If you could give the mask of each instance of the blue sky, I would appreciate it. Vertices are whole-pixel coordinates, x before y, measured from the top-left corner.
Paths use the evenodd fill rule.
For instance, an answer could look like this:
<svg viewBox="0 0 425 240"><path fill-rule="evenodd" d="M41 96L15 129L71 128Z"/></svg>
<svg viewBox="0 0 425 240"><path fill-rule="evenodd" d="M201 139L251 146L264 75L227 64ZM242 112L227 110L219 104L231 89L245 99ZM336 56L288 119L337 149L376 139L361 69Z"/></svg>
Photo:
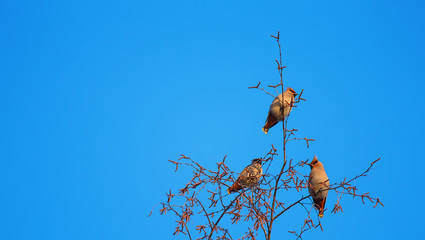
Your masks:
<svg viewBox="0 0 425 240"><path fill-rule="evenodd" d="M338 181L359 173L378 157L382 159L367 178L356 181L358 188L380 198L386 207L376 208L348 198L342 199L343 213L335 215L327 213L323 221L325 231L306 232L305 239L375 239L417 239L424 234L422 200L425 196L423 174L424 115L425 5L422 1L193 1L4 1L0 2L0 83L0 147L0 204L0 239L171 239L175 220L172 215L160 216L157 211L148 219L148 214L155 204L165 199L165 191L179 188L189 180L189 175L174 173L174 167L166 160L177 159L182 152L207 167L212 167L226 155L229 167L238 172L255 157L263 156L273 144L280 146L280 132L274 128L266 135L261 131L272 97L247 87L258 83L277 84L278 76L274 60L277 56L276 43L270 36L280 30L282 39L285 84L299 91L303 88L307 100L292 112L289 125L300 130L298 136L317 139L308 150L302 143L289 144L287 153L296 160L311 159L314 154L323 162L331 180ZM273 234L280 238L293 239L287 232L290 226L302 226L301 211L296 210L278 221ZM338 196L330 193L327 205L331 206Z"/></svg>

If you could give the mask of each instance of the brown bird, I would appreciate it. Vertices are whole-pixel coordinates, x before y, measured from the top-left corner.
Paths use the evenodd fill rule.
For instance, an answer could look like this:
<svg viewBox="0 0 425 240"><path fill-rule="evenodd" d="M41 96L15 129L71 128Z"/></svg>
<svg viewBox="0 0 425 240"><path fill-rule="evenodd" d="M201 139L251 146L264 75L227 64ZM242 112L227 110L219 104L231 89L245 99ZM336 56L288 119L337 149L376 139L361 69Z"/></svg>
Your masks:
<svg viewBox="0 0 425 240"><path fill-rule="evenodd" d="M262 175L262 164L261 166L262 159L258 158L253 160L252 159L252 163L246 167L245 167L231 187L228 188L227 191L230 194L234 192L236 192L244 188L252 187L256 185L259 181Z"/></svg>
<svg viewBox="0 0 425 240"><path fill-rule="evenodd" d="M311 171L309 176L308 187L309 192L313 199L316 208L319 212L319 217L323 217L326 200L328 193L329 185L330 187L329 181L322 163L318 161L317 157L315 155L312 162L308 164L311 168Z"/></svg>
<svg viewBox="0 0 425 240"><path fill-rule="evenodd" d="M266 121L266 122L262 130L267 134L268 130L278 123L280 121L284 120L290 113L293 105L294 99L297 94L292 88L288 87L284 93L277 96L274 100L270 106L270 107ZM283 103L283 108L282 105L282 101Z"/></svg>

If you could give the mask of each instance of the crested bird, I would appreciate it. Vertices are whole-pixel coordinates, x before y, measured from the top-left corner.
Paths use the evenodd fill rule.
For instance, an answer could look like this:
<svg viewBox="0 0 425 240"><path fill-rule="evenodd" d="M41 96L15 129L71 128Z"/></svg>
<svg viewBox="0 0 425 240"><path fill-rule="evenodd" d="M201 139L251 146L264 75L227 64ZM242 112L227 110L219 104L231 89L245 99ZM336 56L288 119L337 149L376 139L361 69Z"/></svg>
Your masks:
<svg viewBox="0 0 425 240"><path fill-rule="evenodd" d="M275 98L270 106L270 107L266 121L265 125L262 129L263 132L267 134L269 129L273 127L275 125L280 121L284 120L290 113L293 105L294 99L297 94L292 88L288 87L283 93L279 95ZM282 105L282 101L283 103L283 108Z"/></svg>
<svg viewBox="0 0 425 240"><path fill-rule="evenodd" d="M324 210L330 184L329 183L329 179L321 162L320 163L315 155L313 159L308 165L312 168L309 177L308 184L308 188L309 192L313 199L315 207L319 212L319 217L323 217L324 213Z"/></svg>
<svg viewBox="0 0 425 240"><path fill-rule="evenodd" d="M236 192L244 188L252 187L256 185L259 181L262 175L262 164L261 166L262 159L258 158L254 159L253 159L251 164L245 167L231 187L228 188L227 191L230 194L234 192Z"/></svg>

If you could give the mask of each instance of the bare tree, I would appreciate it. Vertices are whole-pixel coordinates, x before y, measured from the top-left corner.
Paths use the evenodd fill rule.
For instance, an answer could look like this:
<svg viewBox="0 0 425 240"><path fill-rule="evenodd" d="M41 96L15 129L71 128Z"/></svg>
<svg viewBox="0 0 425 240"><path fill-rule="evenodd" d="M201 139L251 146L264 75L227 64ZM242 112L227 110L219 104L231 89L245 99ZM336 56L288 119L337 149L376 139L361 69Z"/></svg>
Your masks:
<svg viewBox="0 0 425 240"><path fill-rule="evenodd" d="M191 168L193 172L192 177L186 185L173 194L171 190L167 194L167 201L161 203L160 214L171 212L177 217L174 235L185 234L188 239L237 239L236 237L231 235L232 226L245 222L248 227L244 235L237 237L238 239L257 239L258 235L263 235L265 239L270 240L275 221L290 210L297 206L305 209L306 216L299 231L289 231L298 239L302 239L302 234L309 230L318 228L324 230L319 217L313 218L315 209L309 194L304 195L302 190L308 187L308 177L300 173L300 168L308 164L307 160L295 162L286 156L286 144L291 141L305 141L307 148L314 139L294 137L298 129L286 129L288 117L282 121L283 137L283 145L282 154L283 162L277 160L278 150L272 145L270 151L262 157L263 165L263 176L257 185L237 191L237 193L229 195L223 191L231 186L237 179L238 174L230 169L225 163L226 157L217 164L217 169L207 169L189 157L183 155L176 161L168 160L176 166L176 171L182 166ZM360 199L365 205L365 200L371 201L372 206L383 205L379 198L371 197L368 192L360 193L357 187L353 185L353 181L367 175L379 158L371 163L365 171L353 177L329 184L327 191L332 191L338 194L338 198L331 212L335 214L343 211L340 200L343 196L349 196ZM279 33L273 37L277 42L279 50L279 58L276 62L280 77L280 83L275 86L267 86L278 94L284 90L283 71L281 49ZM285 192L298 195L298 200L289 203L281 200L278 193ZM291 104L291 107L305 100L302 96L303 90ZM264 88L259 84L249 89L258 89L274 97L276 97ZM227 224L223 224L223 219L227 219Z"/></svg>

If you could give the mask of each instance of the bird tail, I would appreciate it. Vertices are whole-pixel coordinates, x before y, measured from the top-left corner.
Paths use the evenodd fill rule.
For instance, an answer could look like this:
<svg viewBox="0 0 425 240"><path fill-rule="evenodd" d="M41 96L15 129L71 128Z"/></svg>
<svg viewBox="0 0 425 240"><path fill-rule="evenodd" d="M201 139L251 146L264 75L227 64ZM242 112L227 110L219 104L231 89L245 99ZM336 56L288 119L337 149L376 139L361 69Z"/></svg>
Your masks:
<svg viewBox="0 0 425 240"><path fill-rule="evenodd" d="M267 134L269 129L271 128L279 122L279 120L270 112L269 112L267 117L266 122L263 128L262 129L263 132Z"/></svg>
<svg viewBox="0 0 425 240"><path fill-rule="evenodd" d="M227 189L228 194L230 194L237 191L242 189L242 188L237 181L235 182L234 182L232 186Z"/></svg>
<svg viewBox="0 0 425 240"><path fill-rule="evenodd" d="M326 198L324 199L320 199L322 200L315 201L315 206L317 210L318 208L319 214L319 216L321 219L324 215L324 210L325 206Z"/></svg>

